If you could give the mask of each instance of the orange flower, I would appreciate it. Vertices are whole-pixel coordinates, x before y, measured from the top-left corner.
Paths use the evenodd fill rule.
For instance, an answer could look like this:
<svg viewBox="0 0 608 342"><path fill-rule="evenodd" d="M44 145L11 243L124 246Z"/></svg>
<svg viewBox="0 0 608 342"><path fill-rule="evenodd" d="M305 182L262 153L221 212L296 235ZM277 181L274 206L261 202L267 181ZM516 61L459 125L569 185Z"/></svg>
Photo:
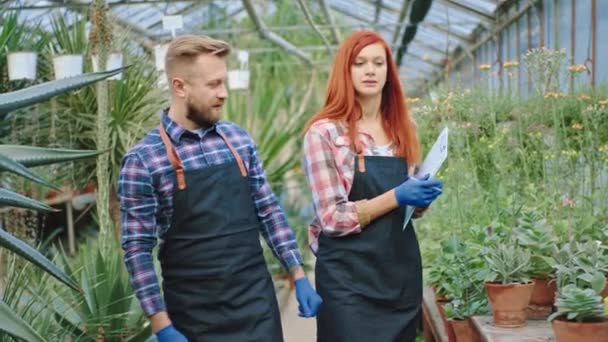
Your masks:
<svg viewBox="0 0 608 342"><path fill-rule="evenodd" d="M479 64L479 69L482 70L490 70L491 67L490 64L481 64L480 66Z"/></svg>
<svg viewBox="0 0 608 342"><path fill-rule="evenodd" d="M508 61L503 64L504 69L505 68L511 68L520 66L518 61Z"/></svg>
<svg viewBox="0 0 608 342"><path fill-rule="evenodd" d="M575 64L577 65L572 65L568 67L568 70L573 73L578 73L583 72L587 70L587 67L583 64Z"/></svg>
<svg viewBox="0 0 608 342"><path fill-rule="evenodd" d="M572 126L573 129L577 129L578 130L583 129L584 125L581 123L574 123Z"/></svg>

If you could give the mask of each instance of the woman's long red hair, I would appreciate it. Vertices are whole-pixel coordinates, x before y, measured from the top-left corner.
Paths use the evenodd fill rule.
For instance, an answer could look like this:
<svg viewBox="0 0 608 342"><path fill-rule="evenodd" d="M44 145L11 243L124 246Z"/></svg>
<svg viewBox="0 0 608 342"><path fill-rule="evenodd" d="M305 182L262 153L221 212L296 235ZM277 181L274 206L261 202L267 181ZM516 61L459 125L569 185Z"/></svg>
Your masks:
<svg viewBox="0 0 608 342"><path fill-rule="evenodd" d="M346 122L348 131L354 150L359 151L357 135L357 122L362 118L362 108L356 99L356 95L351 75L351 67L360 51L368 45L379 43L384 47L387 59L387 79L382 92L381 109L384 131L395 145L395 154L406 159L409 167L414 165L419 161L420 148L414 124L407 109L404 96L398 76L397 67L392 57L391 51L385 40L377 33L370 31L358 31L349 36L341 45L337 51L333 68L327 86L327 93L324 107L309 120L305 127L305 133L317 121L324 119Z"/></svg>

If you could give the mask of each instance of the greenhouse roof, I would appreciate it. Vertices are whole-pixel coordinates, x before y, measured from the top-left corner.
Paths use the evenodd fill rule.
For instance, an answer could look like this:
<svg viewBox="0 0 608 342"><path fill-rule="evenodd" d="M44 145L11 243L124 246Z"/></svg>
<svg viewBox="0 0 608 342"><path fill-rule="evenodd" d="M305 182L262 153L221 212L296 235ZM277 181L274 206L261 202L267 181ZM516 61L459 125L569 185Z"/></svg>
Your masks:
<svg viewBox="0 0 608 342"><path fill-rule="evenodd" d="M276 43L276 48L242 47L252 54L282 50L297 57L302 63L315 64L327 63L328 59L316 60L311 52L337 48L337 44L348 32L364 28L377 30L391 43L394 51L398 51L406 25L410 22L412 4L420 0L293 0L294 11L301 12L301 24L286 26L273 26L265 24L261 12L273 11L273 1L239 0L188 0L172 1L150 0L106 0L116 23L134 33L143 47L151 51L154 45L171 39L172 33L163 26L163 17L177 15L182 16L183 27L175 33L202 33L219 37L228 35L257 34ZM454 59L456 53L470 54L471 48L475 46L476 36L479 32L494 32L497 10L506 0L434 0L424 20L418 24L416 35L409 44L400 64L400 73L408 90L437 79L448 62ZM3 3L4 9L19 10L23 19L32 22L39 22L48 29L53 13L64 14L86 10L91 0L10 0ZM250 16L256 27L250 29L231 27L224 27L202 30L203 24L219 15L230 20L238 20ZM282 35L289 31L305 31L317 36L322 33L324 45L306 45L284 39ZM310 13L324 20L316 22L306 13Z"/></svg>

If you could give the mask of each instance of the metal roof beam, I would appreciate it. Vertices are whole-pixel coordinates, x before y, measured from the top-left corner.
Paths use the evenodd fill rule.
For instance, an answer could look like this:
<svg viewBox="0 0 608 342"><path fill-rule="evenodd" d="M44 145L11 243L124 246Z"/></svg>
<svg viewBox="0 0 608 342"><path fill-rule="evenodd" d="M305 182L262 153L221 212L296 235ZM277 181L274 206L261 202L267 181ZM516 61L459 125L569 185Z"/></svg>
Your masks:
<svg viewBox="0 0 608 342"><path fill-rule="evenodd" d="M392 42L393 44L397 44L398 40L401 35L405 25L405 18L408 12L409 7L412 0L403 0L403 4L399 13L398 21L399 25L395 28L395 32L393 36L393 40Z"/></svg>
<svg viewBox="0 0 608 342"><path fill-rule="evenodd" d="M494 18L491 16L479 11L475 9L453 0L438 0L440 4L444 4L447 7L455 9L466 13L478 19L484 23L490 26L494 23Z"/></svg>
<svg viewBox="0 0 608 342"><path fill-rule="evenodd" d="M325 17L331 28L332 35L334 40L334 43L338 44L341 40L341 36L332 14L326 0L319 0L323 12Z"/></svg>
<svg viewBox="0 0 608 342"><path fill-rule="evenodd" d="M250 17L254 23L261 37L266 39L281 47L286 51L300 58L309 65L313 64L310 56L300 50L295 46L280 36L268 30L265 24L259 16L251 0L242 0L244 6Z"/></svg>

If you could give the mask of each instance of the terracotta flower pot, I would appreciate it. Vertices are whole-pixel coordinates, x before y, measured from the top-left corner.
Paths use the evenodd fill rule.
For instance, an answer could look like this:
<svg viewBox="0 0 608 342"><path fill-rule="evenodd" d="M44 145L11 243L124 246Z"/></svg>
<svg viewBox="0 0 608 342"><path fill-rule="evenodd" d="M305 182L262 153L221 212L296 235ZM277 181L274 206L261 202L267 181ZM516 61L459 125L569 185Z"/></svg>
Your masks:
<svg viewBox="0 0 608 342"><path fill-rule="evenodd" d="M526 319L526 309L530 301L534 285L534 281L527 284L510 284L488 283L484 284L492 309L493 317L495 325L501 327L511 328L524 326Z"/></svg>
<svg viewBox="0 0 608 342"><path fill-rule="evenodd" d="M581 342L585 341L604 342L608 342L608 321L598 322L587 322L583 323L575 322L571 322L557 319L552 321L552 326L555 336L557 342Z"/></svg>
<svg viewBox="0 0 608 342"><path fill-rule="evenodd" d="M445 312L444 305L450 302L451 301L446 300L444 301L436 300L436 304L440 314L446 334L447 337L449 342L455 342L456 340L452 326L450 325Z"/></svg>
<svg viewBox="0 0 608 342"><path fill-rule="evenodd" d="M527 319L534 320L544 320L550 315L553 310L553 306L557 289L555 280L547 279L535 279L534 284L533 291L531 296L530 303L527 308Z"/></svg>
<svg viewBox="0 0 608 342"><path fill-rule="evenodd" d="M467 318L466 320L449 320L451 326L454 333L456 342L480 342L480 337L475 329L471 320Z"/></svg>

